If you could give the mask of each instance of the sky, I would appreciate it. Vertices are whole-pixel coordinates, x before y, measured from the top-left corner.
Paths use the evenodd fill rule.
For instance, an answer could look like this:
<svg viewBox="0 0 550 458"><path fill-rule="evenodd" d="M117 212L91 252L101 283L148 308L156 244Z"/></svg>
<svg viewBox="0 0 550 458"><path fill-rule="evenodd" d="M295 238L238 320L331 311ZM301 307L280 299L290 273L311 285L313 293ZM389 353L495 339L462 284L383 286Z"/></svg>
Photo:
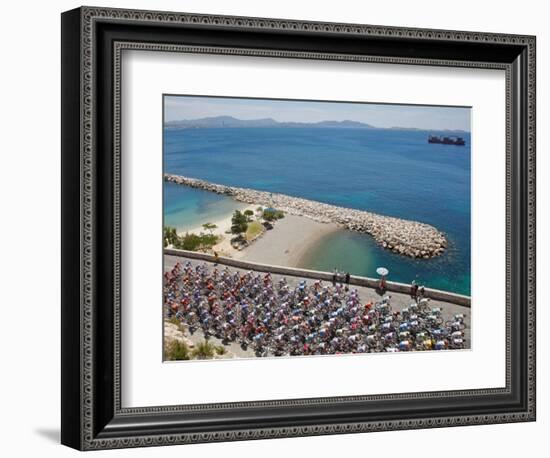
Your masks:
<svg viewBox="0 0 550 458"><path fill-rule="evenodd" d="M230 116L244 120L272 118L280 122L310 122L351 120L370 124L376 127L386 128L394 127L417 128L431 130L461 130L470 131L470 107L452 107L358 103L279 100L235 98L184 96L165 95L165 121L188 120L219 116Z"/></svg>

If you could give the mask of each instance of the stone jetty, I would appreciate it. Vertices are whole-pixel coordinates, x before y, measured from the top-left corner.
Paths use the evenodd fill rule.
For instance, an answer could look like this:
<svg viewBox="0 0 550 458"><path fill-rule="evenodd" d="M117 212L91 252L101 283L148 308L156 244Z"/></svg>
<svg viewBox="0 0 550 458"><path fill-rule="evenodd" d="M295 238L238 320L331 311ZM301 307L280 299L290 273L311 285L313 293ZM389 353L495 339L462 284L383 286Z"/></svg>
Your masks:
<svg viewBox="0 0 550 458"><path fill-rule="evenodd" d="M419 222L381 215L365 211L336 206L311 200L280 194L244 188L227 186L187 177L177 175L165 174L164 177L166 181L230 196L235 200L245 203L273 207L290 214L307 217L318 222L327 223L331 222L352 231L369 234L384 248L398 254L415 258L429 259L441 255L447 247L447 241L445 235L433 226Z"/></svg>

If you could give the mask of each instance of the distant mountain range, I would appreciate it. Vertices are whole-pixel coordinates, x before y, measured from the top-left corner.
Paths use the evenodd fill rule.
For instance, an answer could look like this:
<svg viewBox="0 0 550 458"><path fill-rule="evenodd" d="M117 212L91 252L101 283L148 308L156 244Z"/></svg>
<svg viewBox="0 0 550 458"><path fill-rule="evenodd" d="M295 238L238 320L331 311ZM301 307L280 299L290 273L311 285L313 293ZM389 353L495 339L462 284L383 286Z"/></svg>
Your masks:
<svg viewBox="0 0 550 458"><path fill-rule="evenodd" d="M338 128L371 129L381 129L381 128L365 123L350 120L338 121L324 121L308 123L302 122L280 122L271 118L267 118L248 120L243 120L228 116L218 116L189 120L177 120L165 122L165 127L171 129L213 128L305 128ZM426 130L426 129L391 127L392 130ZM441 132L465 133L467 131L459 130L438 130Z"/></svg>
<svg viewBox="0 0 550 458"><path fill-rule="evenodd" d="M324 121L312 123L294 122L279 122L271 118L267 118L250 120L243 120L228 116L219 116L188 120L169 121L164 124L169 128L176 128L180 129L187 128L213 128L264 127L296 127L325 128L329 127L340 128L374 128L371 125L354 121L344 120L346 121Z"/></svg>

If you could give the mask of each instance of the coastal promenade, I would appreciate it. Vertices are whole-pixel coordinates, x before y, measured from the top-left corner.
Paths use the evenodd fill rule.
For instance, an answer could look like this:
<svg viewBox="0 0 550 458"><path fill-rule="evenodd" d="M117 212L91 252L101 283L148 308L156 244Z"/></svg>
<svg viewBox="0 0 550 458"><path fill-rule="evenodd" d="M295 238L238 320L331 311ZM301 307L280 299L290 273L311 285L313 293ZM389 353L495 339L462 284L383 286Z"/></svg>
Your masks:
<svg viewBox="0 0 550 458"><path fill-rule="evenodd" d="M249 265L227 258L219 258L216 264L212 256L200 253L191 253L181 250L165 250L164 259L164 272L172 270L176 263L184 264L189 261L194 266L206 263L211 270L217 265L218 269L223 269L225 264L233 270L244 274L250 270L255 270L259 272L265 272L265 266L257 265L257 269L251 269ZM464 314L466 327L464 334L468 349L471 347L471 312L469 306L460 305L454 302L441 301L432 299L431 306L436 307L441 307L443 320L451 320L455 314ZM288 269L286 275L282 269L279 273L272 273L273 282L278 282L283 276L291 287L295 287L302 280L316 278L313 271L308 275L300 275L309 272L296 269ZM210 340L216 345L225 345L227 352L223 359L236 357L241 358L251 358L256 357L251 349L244 349L234 342L227 345L214 336L210 336ZM357 284L357 280L363 277L352 277L353 288L357 289L362 303L379 301L381 297L373 287ZM400 310L409 306L413 299L406 293L388 291L385 293L391 296L391 303L393 310ZM193 334L187 333L187 339L195 345L204 340L203 332L199 329ZM453 301L453 295L449 294L448 299ZM167 321L164 326L172 326ZM464 296L456 295L459 299Z"/></svg>
<svg viewBox="0 0 550 458"><path fill-rule="evenodd" d="M413 258L429 259L441 255L447 247L447 241L445 235L434 227L424 223L381 215L361 210L346 208L301 198L276 193L272 193L245 188L233 187L212 183L202 180L177 175L165 174L164 179L169 182L230 196L237 201L260 206L273 207L292 215L301 216L323 223L332 223L349 230L370 235L375 239L380 246L395 253Z"/></svg>
<svg viewBox="0 0 550 458"><path fill-rule="evenodd" d="M244 271L252 270L287 277L293 277L303 279L321 280L331 282L333 273L284 266L272 265L241 259L236 259L219 256L216 261L215 256L205 253L168 248L164 248L164 270L168 269L166 263L174 265L179 260L194 260L211 264L217 263ZM452 305L457 314L471 307L471 297L459 294L430 288L425 288L424 296L432 300ZM376 291L379 280L372 278L350 275L350 285L369 289L369 298L374 300L380 297ZM410 285L387 280L386 287L388 293L395 294L399 297L408 298L402 303L410 303Z"/></svg>

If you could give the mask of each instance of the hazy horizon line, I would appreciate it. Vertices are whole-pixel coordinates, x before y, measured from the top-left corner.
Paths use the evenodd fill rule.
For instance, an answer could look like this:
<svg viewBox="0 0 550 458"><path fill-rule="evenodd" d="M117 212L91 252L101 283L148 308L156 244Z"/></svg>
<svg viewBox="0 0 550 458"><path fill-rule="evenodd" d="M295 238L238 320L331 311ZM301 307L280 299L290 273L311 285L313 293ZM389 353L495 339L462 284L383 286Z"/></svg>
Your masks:
<svg viewBox="0 0 550 458"><path fill-rule="evenodd" d="M165 122L203 119L210 117L228 116L241 120L271 119L280 123L307 123L311 124L328 120L339 122L346 120L376 126L381 129L396 127L432 130L452 130L471 131L471 107L455 106L360 102L287 99L279 99L189 95L175 95L163 94L163 112Z"/></svg>
<svg viewBox="0 0 550 458"><path fill-rule="evenodd" d="M164 125L186 122L201 121L210 119L225 118L230 118L240 122L271 121L277 124L311 124L311 125L327 123L339 123L337 124L352 123L361 124L366 128L392 130L390 129L399 130L397 129L406 130L441 131L462 132L471 133L471 129L455 128L433 128L406 126L402 126L398 125L385 127L383 126L377 126L367 122L353 119L350 118L341 120L331 119L325 119L317 121L301 121L287 120L281 121L277 120L272 117L245 118L241 118L234 116L221 114L217 115L189 118L173 119L164 121ZM255 126L258 127L270 127L268 126ZM227 127L231 129L236 127Z"/></svg>

